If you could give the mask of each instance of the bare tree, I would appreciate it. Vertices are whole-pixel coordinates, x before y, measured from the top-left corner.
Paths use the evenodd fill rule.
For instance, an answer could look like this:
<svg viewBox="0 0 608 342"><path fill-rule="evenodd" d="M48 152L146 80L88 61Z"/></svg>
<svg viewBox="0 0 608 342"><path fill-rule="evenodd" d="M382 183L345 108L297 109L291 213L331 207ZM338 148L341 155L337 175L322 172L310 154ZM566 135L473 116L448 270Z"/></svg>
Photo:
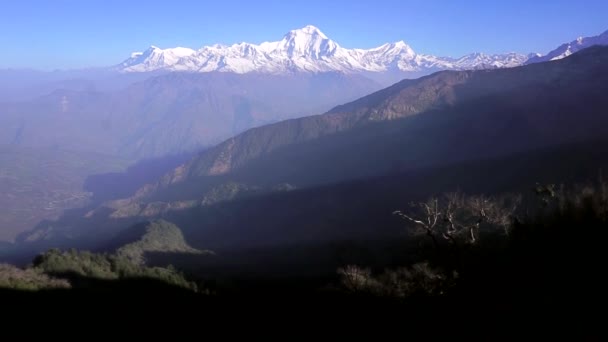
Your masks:
<svg viewBox="0 0 608 342"><path fill-rule="evenodd" d="M422 232L431 238L435 247L438 247L438 242L435 236L438 232L438 227L440 217L442 214L439 205L439 200L436 198L432 198L425 202L418 203L416 204L412 203L412 206L418 208L419 213L416 218L398 210L392 213L404 219L414 223L417 230L417 232Z"/></svg>
<svg viewBox="0 0 608 342"><path fill-rule="evenodd" d="M458 241L475 245L479 239L479 232L482 226L486 225L494 228L503 228L508 234L513 215L522 198L518 196L504 196L498 199L484 196L466 196L461 193L456 192L446 194L440 199L434 197L425 202L412 204L415 210L411 213L405 213L399 210L393 213L414 224L418 233L422 232L431 238L435 247L439 246L438 237L442 238L455 245Z"/></svg>
<svg viewBox="0 0 608 342"><path fill-rule="evenodd" d="M449 193L445 195L445 201L444 220L447 225L444 232L442 236L448 240L452 243L456 243L457 236L462 230L462 223L461 223L465 201L464 196L460 193L455 192L453 193Z"/></svg>
<svg viewBox="0 0 608 342"><path fill-rule="evenodd" d="M338 273L341 278L341 282L344 287L349 290L353 292L366 292L364 291L372 292L378 288L377 281L372 277L370 268L361 268L355 265L347 265L346 267L338 269Z"/></svg>

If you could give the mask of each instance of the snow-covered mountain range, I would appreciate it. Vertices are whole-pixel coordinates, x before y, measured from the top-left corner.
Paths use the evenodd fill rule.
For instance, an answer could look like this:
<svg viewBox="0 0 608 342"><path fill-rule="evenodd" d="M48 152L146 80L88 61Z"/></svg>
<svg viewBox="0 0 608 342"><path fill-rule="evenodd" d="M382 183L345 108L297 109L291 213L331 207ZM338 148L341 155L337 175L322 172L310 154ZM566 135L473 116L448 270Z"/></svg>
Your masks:
<svg viewBox="0 0 608 342"><path fill-rule="evenodd" d="M568 43L563 44L554 50L543 56L536 56L529 59L526 64L536 63L548 61L561 59L567 57L572 54L588 47L595 45L608 45L608 31L606 31L600 35L589 37L580 37L573 41Z"/></svg>
<svg viewBox="0 0 608 342"><path fill-rule="evenodd" d="M119 70L125 72L174 71L207 72L215 71L241 73L256 72L278 74L289 72L319 72L336 71L349 73L398 71L423 73L446 69L452 70L511 67L522 65L530 56L516 53L489 55L481 53L473 53L459 58L441 57L416 53L412 48L402 41L387 44L371 49L347 49L330 39L317 28L310 25L303 28L290 31L279 41L256 44L245 43L235 44L231 46L221 45L206 46L198 50L179 47L164 50L154 46L143 52L134 53L126 60L117 66Z"/></svg>

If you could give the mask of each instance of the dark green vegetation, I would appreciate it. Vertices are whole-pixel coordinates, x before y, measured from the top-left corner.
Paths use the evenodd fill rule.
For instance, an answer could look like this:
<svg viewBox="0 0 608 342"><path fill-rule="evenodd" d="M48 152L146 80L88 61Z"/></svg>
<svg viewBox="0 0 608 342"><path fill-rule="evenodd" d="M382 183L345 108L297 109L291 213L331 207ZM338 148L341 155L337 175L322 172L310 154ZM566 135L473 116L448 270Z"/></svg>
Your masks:
<svg viewBox="0 0 608 342"><path fill-rule="evenodd" d="M73 287L79 287L90 288L91 286L88 282L89 278L93 280L151 279L160 281L172 286L180 287L194 291L198 290L196 284L187 280L177 271L173 268L149 267L135 263L128 258L119 254L117 255L96 254L84 251L71 250L64 252L53 249L35 258L33 264L34 270L39 270L45 274L68 279Z"/></svg>
<svg viewBox="0 0 608 342"><path fill-rule="evenodd" d="M197 284L188 280L170 264L166 267L147 267L146 262L146 253L173 253L207 255L213 254L207 251L199 251L186 244L179 228L169 222L158 220L135 227L114 242L127 243L116 248L114 253L94 253L72 249L65 251L52 249L38 256L33 260L33 264L22 270L12 266L4 265L0 266L0 287L19 290L42 290L52 288L75 288L86 289L93 288L107 281L115 281L135 279L153 280L161 283L186 289L197 292Z"/></svg>
<svg viewBox="0 0 608 342"><path fill-rule="evenodd" d="M180 229L175 225L163 220L158 220L136 226L126 232L130 237L137 233L138 239L117 249L116 253L119 257L124 258L137 265L141 265L146 264L145 253L168 253L191 254L211 254L207 251L200 251L189 246L185 241ZM122 240L127 238L125 233L116 240ZM143 230L143 234L138 230Z"/></svg>
<svg viewBox="0 0 608 342"><path fill-rule="evenodd" d="M21 269L8 264L0 264L0 288L4 289L23 290L30 290L30 291L47 289L62 288L70 288L70 284L67 280L54 278L44 273L43 270L31 268L25 269Z"/></svg>

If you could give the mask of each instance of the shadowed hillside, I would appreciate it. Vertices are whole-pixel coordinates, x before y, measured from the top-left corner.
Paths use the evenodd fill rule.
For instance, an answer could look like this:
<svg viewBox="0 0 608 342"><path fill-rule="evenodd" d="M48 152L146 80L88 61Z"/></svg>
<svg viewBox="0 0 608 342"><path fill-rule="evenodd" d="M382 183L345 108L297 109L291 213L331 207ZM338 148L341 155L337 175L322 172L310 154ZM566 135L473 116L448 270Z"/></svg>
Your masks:
<svg viewBox="0 0 608 342"><path fill-rule="evenodd" d="M313 324L317 328L341 331L345 324L360 324L365 328L391 333L437 338L464 337L483 340L501 330L500 338L510 340L523 334L542 333L544 337L572 333L583 338L597 339L601 334L601 323L596 311L606 303L599 272L606 252L601 246L606 237L607 184L597 184L580 187L547 185L538 187L535 195L508 212L498 227L495 220L486 221L475 241L446 239L434 246L426 234L411 236L412 243L384 251L393 262L375 262L359 250L350 249L360 257L356 266L345 261L333 276L314 274L296 276L290 273L269 275L239 273L241 278L201 273L213 290L198 293L191 291L180 275L171 269L142 273L140 277L116 276L110 271L116 261L101 255L74 251L65 252L49 251L34 261L34 267L48 274L69 276L72 289L25 291L5 287L0 292L5 308L19 313L26 304L28 309L54 306L62 319L69 317L71 321L117 313L113 317L131 317L129 323L162 317L163 322L179 323L190 322L193 310L204 308L197 318L205 317L205 324L229 316L232 322L258 325L269 320L287 327ZM447 317L441 329L436 330L438 312ZM0 268L9 275L31 271ZM402 207L406 215L414 215L415 206ZM50 282L43 274L34 280L42 284ZM412 230L407 221L400 220L401 229ZM495 203L499 197L489 196L482 203ZM476 323L469 329L463 329L472 319ZM474 197L462 197L466 202ZM440 226L450 226L447 221Z"/></svg>
<svg viewBox="0 0 608 342"><path fill-rule="evenodd" d="M608 80L607 47L593 47L563 60L510 69L455 72L441 72L416 80L407 80L357 101L337 108L323 115L291 120L250 130L202 153L155 184L141 189L133 200L193 199L203 194L216 184L228 181L242 181L248 184L254 180L259 185L286 183L301 187L381 174L396 166L407 169L499 156L541 147L603 138L606 134L606 100L603 94Z"/></svg>
<svg viewBox="0 0 608 342"><path fill-rule="evenodd" d="M592 142L541 149L501 158L459 163L445 166L411 171L394 171L384 176L311 188L252 195L218 203L164 213L161 217L181 227L187 242L194 248L212 250L222 257L203 262L221 263L228 258L227 265L237 265L244 261L268 265L280 259L273 260L272 255L281 255L281 259L286 258L285 249L292 255L290 263L302 262L305 269L313 264L326 264L325 270L333 271L336 260L345 260L340 256L319 249L322 261L314 260L306 250L315 245L324 245L329 249L334 248L329 241L344 241L348 242L370 241L386 238L405 238L399 221L389 214L394 210L431 194L458 190L475 193L496 193L514 191L529 193L536 182L547 183L574 183L597 178L600 171L608 169L608 144L604 141ZM69 247L73 246L94 249L112 239L121 231L142 221L141 217L108 218L108 212L101 211L86 218L86 209L69 213L56 222L43 222L30 234L22 234L18 248L26 254L25 260L31 259L31 254L55 246ZM184 257L186 264L197 264L196 256ZM275 248L279 252L267 252ZM123 237L124 242L133 241ZM299 244L306 248L295 248ZM45 237L38 240L35 236Z"/></svg>

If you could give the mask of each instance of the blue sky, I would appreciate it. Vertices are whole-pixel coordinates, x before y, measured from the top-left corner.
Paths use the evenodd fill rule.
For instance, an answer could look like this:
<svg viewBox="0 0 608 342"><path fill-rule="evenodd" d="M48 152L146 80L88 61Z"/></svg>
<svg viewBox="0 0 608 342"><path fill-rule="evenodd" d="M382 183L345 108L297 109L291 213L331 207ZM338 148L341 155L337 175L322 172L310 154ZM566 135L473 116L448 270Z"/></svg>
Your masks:
<svg viewBox="0 0 608 342"><path fill-rule="evenodd" d="M248 1L223 0L208 1L68 0L0 1L0 68L28 68L46 69L112 65L121 61L133 51L145 50L150 44L163 48L181 46L196 48L215 43L230 44L245 41L255 43L279 39L289 30L311 24L316 26L342 46L350 48L369 48L391 41L405 40L417 52L453 57L476 51L491 53L514 51L545 53L559 44L583 36L595 35L608 30L608 0L567 1L557 0L521 0L499 1L366 0Z"/></svg>

